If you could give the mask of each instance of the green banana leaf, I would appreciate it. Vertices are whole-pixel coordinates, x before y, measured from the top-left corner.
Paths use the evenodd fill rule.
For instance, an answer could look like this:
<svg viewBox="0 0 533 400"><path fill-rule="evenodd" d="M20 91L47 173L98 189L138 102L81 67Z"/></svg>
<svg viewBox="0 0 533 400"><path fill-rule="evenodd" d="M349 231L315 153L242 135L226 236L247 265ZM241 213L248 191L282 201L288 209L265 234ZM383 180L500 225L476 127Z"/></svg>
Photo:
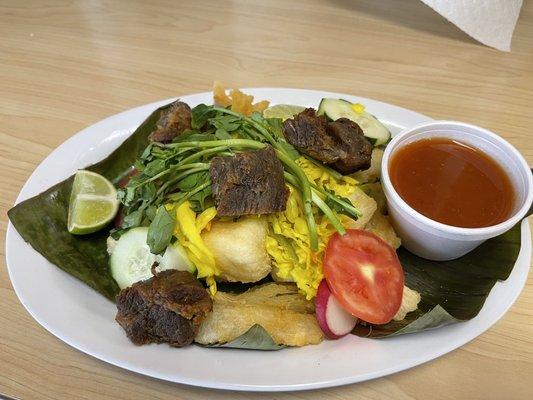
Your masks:
<svg viewBox="0 0 533 400"><path fill-rule="evenodd" d="M421 301L417 310L408 314L403 321L393 321L384 325L358 324L353 332L355 335L376 338L420 331L474 318L480 311L491 289L497 281L507 279L512 270L519 253L521 232L519 223L509 231L497 237L490 239L466 255L458 259L439 262L426 260L411 253L402 247L398 251L398 256L404 270L406 286L417 291L421 294Z"/></svg>
<svg viewBox="0 0 533 400"><path fill-rule="evenodd" d="M94 234L80 236L72 235L67 231L67 219L69 200L73 179L70 177L36 196L20 203L8 211L8 215L12 223L24 240L49 261L68 273L79 279L112 301L120 290L118 286L112 277L109 268L106 242L111 226ZM148 144L148 135L154 130L161 111L168 107L168 105L155 111L112 153L102 161L87 168L104 176L115 184L129 172L135 160Z"/></svg>
<svg viewBox="0 0 533 400"><path fill-rule="evenodd" d="M401 247L398 253L405 271L405 284L421 293L422 300L417 311L411 313L402 321L376 326L359 324L354 331L357 336L384 337L396 334L415 332L475 317L484 304L485 300L496 281L507 279L514 265L520 248L520 228L518 224L509 232L486 242L471 253L457 260L445 262L433 262L417 257ZM69 234L67 230L68 205L73 176L42 193L15 206L8 213L10 220L23 238L50 262L88 285L112 301L120 290L109 271L106 241L110 228L90 235L78 236ZM148 135L153 131L161 113L168 105L157 110L144 121L126 141L104 160L87 168L103 175L115 183L127 174L136 159L148 143ZM252 327L248 332L231 342L220 346L271 350L281 348L273 343L270 336L262 327Z"/></svg>
<svg viewBox="0 0 533 400"><path fill-rule="evenodd" d="M270 335L262 326L255 324L246 332L232 341L225 343L208 345L202 346L205 347L229 348L261 350L266 351L278 350L287 347L285 346L276 344Z"/></svg>

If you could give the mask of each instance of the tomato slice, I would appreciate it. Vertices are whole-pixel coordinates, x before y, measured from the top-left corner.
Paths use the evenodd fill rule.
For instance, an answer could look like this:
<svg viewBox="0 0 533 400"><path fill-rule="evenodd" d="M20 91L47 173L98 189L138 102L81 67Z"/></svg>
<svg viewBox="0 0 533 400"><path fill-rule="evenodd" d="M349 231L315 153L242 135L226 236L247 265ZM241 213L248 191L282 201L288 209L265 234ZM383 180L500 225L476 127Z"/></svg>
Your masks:
<svg viewBox="0 0 533 400"><path fill-rule="evenodd" d="M399 309L402 301L404 282L403 270L394 249L375 234L362 230L349 229L346 234L342 236L336 233L329 239L324 258L324 272L326 280L334 296L345 310L364 321L375 324L383 324L389 322Z"/></svg>

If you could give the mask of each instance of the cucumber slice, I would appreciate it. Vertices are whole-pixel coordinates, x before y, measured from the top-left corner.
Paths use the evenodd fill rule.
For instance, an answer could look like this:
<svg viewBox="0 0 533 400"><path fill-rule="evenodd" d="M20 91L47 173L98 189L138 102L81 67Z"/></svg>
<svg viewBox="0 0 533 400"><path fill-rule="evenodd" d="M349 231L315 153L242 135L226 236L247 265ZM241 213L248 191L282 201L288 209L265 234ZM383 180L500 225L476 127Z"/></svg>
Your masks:
<svg viewBox="0 0 533 400"><path fill-rule="evenodd" d="M151 268L155 261L159 264L157 270L175 269L184 271L195 272L195 267L188 258L184 250L178 242L168 246L163 256L152 254L147 243L148 228L144 227L140 227L131 229L122 235L113 248L110 260L110 264L111 274L121 289L131 286L133 283L151 278L152 274Z"/></svg>
<svg viewBox="0 0 533 400"><path fill-rule="evenodd" d="M184 248L176 241L175 243L168 246L165 252L161 258L160 265L161 270L170 269L174 269L184 271L188 271L192 273L196 271L195 265L191 262L186 253Z"/></svg>
<svg viewBox="0 0 533 400"><path fill-rule="evenodd" d="M366 138L375 146L386 144L389 140L391 135L388 129L372 115L365 111L362 106L360 111L356 111L358 107L351 102L341 99L324 98L321 101L316 115L324 115L329 119L333 121L343 117L351 120L357 123L363 131Z"/></svg>

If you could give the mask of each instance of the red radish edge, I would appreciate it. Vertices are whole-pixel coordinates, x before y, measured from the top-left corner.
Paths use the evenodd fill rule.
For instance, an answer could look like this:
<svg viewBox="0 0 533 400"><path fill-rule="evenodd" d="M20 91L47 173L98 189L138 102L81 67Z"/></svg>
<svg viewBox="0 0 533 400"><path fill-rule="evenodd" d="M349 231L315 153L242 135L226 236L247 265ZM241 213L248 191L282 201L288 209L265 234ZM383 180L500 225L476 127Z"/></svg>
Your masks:
<svg viewBox="0 0 533 400"><path fill-rule="evenodd" d="M320 284L318 288L317 295L315 299L315 311L318 324L326 336L331 339L338 339L346 335L351 332L357 323L358 319L343 309L334 297L329 288L325 279Z"/></svg>

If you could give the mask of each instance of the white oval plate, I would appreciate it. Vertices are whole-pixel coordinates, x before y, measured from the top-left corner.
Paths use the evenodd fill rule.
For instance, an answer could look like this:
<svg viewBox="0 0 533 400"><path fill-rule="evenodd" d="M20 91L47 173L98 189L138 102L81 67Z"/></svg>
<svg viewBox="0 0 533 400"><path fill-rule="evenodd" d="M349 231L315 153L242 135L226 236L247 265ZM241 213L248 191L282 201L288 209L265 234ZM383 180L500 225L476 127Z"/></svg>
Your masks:
<svg viewBox="0 0 533 400"><path fill-rule="evenodd" d="M398 372L436 358L468 342L489 328L504 314L517 298L525 282L530 264L531 246L529 225L524 221L522 227L522 246L518 260L508 280L496 284L478 316L470 321L426 332L379 340L365 339L350 335L338 341L326 341L319 345L270 352L207 348L195 346L175 350L165 345L133 346L115 320L115 305L82 283L51 264L29 246L9 223L6 242L6 255L9 274L17 295L30 314L45 328L64 342L101 360L132 371L173 382L212 388L259 391L279 391L321 388L358 382ZM114 150L153 110L171 101L169 99L129 110L101 121L83 130L65 142L50 154L36 169L24 186L18 197L17 202L33 196L73 174L76 170L101 160ZM338 97L365 104L370 112L386 123L394 134L406 127L431 120L423 115L385 103L343 94L304 90L268 88L244 90L260 99L270 100L272 104L283 103L317 107L322 97ZM181 97L184 101L193 106L199 103L212 103L211 92Z"/></svg>

